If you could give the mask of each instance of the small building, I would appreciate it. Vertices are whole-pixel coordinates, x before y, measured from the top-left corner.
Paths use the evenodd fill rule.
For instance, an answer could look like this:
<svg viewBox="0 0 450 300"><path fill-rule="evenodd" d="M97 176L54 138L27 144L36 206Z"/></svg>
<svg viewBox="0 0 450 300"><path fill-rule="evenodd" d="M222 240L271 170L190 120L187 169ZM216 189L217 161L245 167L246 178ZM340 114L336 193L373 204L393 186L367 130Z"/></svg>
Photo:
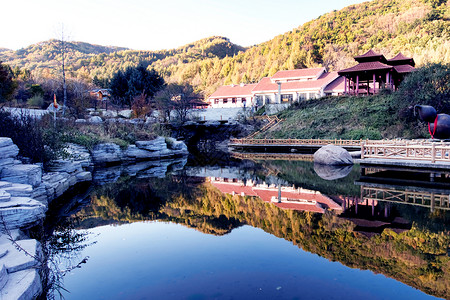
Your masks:
<svg viewBox="0 0 450 300"><path fill-rule="evenodd" d="M245 84L241 83L240 85L228 85L219 87L208 99L209 107L216 108L221 108L244 107L249 107L253 105L253 98L252 91L257 84Z"/></svg>
<svg viewBox="0 0 450 300"><path fill-rule="evenodd" d="M364 94L368 95L377 93L383 89L387 89L396 90L402 81L405 75L413 71L415 64L414 59L406 57L400 53L393 58L388 60L381 54L376 53L372 50L370 50L364 54L354 58L358 63L358 64L350 68L339 71L338 74L344 77L344 94L357 95Z"/></svg>

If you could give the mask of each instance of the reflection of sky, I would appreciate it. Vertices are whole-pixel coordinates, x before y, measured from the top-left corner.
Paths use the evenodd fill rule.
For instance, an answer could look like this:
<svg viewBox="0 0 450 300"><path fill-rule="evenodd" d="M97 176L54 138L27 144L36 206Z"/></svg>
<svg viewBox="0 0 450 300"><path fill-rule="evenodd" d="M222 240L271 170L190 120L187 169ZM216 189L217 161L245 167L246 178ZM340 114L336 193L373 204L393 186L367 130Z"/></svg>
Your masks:
<svg viewBox="0 0 450 300"><path fill-rule="evenodd" d="M82 256L90 256L88 263L66 275L64 286L69 290L71 294L65 294L66 299L243 299L429 299L434 298L403 284L372 272L352 269L310 253L303 251L291 243L249 226L241 227L224 236L208 235L180 225L157 222L136 223L119 226L107 226L90 229L95 234L99 234L97 243L85 249Z"/></svg>

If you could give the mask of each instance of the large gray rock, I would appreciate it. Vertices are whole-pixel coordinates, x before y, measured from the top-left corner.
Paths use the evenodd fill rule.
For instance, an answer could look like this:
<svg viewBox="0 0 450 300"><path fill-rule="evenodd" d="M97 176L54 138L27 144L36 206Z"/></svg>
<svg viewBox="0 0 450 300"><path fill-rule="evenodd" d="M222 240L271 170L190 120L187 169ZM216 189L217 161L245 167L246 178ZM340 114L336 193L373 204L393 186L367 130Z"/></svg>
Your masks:
<svg viewBox="0 0 450 300"><path fill-rule="evenodd" d="M25 197L11 197L10 201L4 202L0 202L0 215L4 222L3 226L0 227L0 231L4 231L4 226L8 230L20 228L28 227L37 223L45 217L45 213L47 209L47 206L36 200L31 198Z"/></svg>
<svg viewBox="0 0 450 300"><path fill-rule="evenodd" d="M8 167L3 168L1 172L1 176L0 176L3 181L7 181L17 183L29 184L33 186L36 186L40 184L42 180L42 170L39 165L23 164L18 164L20 165L15 165Z"/></svg>
<svg viewBox="0 0 450 300"><path fill-rule="evenodd" d="M93 161L97 164L103 164L108 163L119 162L122 160L123 156L122 151L118 145L113 143L102 143L104 144L99 144L95 146L92 152L92 157Z"/></svg>
<svg viewBox="0 0 450 300"><path fill-rule="evenodd" d="M314 169L318 176L326 180L334 180L346 177L352 171L353 165L327 165L315 163L314 165Z"/></svg>
<svg viewBox="0 0 450 300"><path fill-rule="evenodd" d="M35 240L27 239L21 240L16 230L13 230L10 235L0 235L0 249L5 250L5 255L0 256L0 299L34 299L42 293L42 286L37 267L39 267L43 256L40 243ZM11 237L15 244L11 243Z"/></svg>
<svg viewBox="0 0 450 300"><path fill-rule="evenodd" d="M103 121L101 117L97 116L93 116L89 118L88 121L90 123L99 124L97 123L102 123Z"/></svg>
<svg viewBox="0 0 450 300"><path fill-rule="evenodd" d="M15 144L11 144L13 145L5 146L0 148L0 159L13 158L14 158L18 155L19 151L19 149Z"/></svg>
<svg viewBox="0 0 450 300"><path fill-rule="evenodd" d="M52 161L49 165L48 170L52 172L62 172L71 173L78 172L82 171L82 166L80 162L74 162L66 160L56 160Z"/></svg>
<svg viewBox="0 0 450 300"><path fill-rule="evenodd" d="M149 141L136 141L136 145L138 148L150 151L158 151L167 150L167 148L166 139L163 137L157 137L156 139Z"/></svg>
<svg viewBox="0 0 450 300"><path fill-rule="evenodd" d="M170 138L167 138L168 144L168 148L174 150L182 150L186 152L187 154L188 150L188 149L186 145L183 141L177 141L176 139L172 138L168 137Z"/></svg>
<svg viewBox="0 0 450 300"><path fill-rule="evenodd" d="M333 145L327 145L322 147L314 153L314 162L319 164L332 165L349 165L353 164L353 160L349 152L341 147Z"/></svg>
<svg viewBox="0 0 450 300"><path fill-rule="evenodd" d="M124 153L124 156L130 159L135 159L139 160L152 159L159 158L159 152L161 151L151 151L139 148L135 145L130 145L128 147Z"/></svg>

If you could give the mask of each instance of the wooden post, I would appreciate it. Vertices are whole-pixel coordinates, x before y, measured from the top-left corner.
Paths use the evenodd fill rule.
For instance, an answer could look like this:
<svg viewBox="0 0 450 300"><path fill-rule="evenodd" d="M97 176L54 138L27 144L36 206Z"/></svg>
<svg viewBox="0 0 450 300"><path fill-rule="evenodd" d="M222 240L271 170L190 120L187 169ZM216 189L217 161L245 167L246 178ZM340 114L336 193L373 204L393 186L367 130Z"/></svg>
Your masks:
<svg viewBox="0 0 450 300"><path fill-rule="evenodd" d="M365 143L364 144L361 140L361 159L364 159Z"/></svg>
<svg viewBox="0 0 450 300"><path fill-rule="evenodd" d="M432 161L430 162L435 163L435 161L436 157L434 156L436 156L435 153L435 143L432 143Z"/></svg>

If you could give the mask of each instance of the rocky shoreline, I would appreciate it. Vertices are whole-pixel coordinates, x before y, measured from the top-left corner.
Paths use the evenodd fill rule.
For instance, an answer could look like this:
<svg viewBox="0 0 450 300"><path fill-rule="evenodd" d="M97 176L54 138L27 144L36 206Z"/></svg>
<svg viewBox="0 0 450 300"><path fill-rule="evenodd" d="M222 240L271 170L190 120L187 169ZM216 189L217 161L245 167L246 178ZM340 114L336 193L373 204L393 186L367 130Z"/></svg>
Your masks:
<svg viewBox="0 0 450 300"><path fill-rule="evenodd" d="M95 181L101 183L109 182L124 174L135 174L140 171L150 169L156 175L164 176L165 171L170 164L166 159L180 157L178 164L183 165L183 158L189 153L184 143L171 138L159 137L151 141L138 141L135 145L131 145L124 149L113 143L97 144L90 153L85 147L72 144L68 145L66 150L71 158L53 161L49 167L48 172L44 172L41 164L23 164L18 158L19 149L10 138L0 137L0 299L34 299L42 293L42 285L39 273L39 268L43 262L43 252L39 242L26 236L22 230L32 227L42 222L50 203L76 184L93 181L92 170L97 166L117 165L105 171L96 172Z"/></svg>

